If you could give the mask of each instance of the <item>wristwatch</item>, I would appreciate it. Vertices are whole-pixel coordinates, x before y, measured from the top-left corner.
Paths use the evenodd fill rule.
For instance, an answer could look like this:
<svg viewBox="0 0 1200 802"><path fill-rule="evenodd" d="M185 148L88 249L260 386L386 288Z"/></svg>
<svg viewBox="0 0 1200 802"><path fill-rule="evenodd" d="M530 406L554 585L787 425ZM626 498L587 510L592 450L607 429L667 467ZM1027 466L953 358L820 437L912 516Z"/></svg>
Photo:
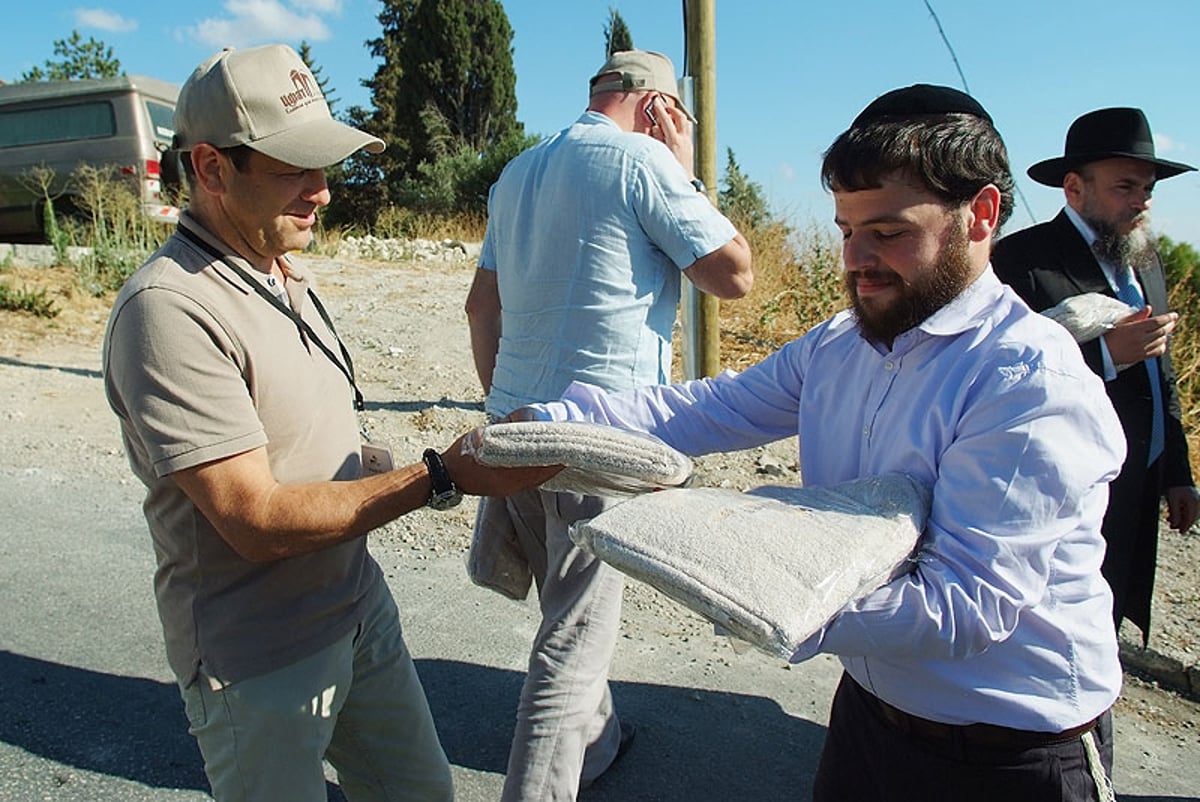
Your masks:
<svg viewBox="0 0 1200 802"><path fill-rule="evenodd" d="M427 503L430 508L441 511L450 509L458 505L462 499L462 493L452 481L438 452L431 448L425 450L422 458L428 469L432 485L432 491Z"/></svg>
<svg viewBox="0 0 1200 802"><path fill-rule="evenodd" d="M701 179L697 177L690 179L691 184L696 190L696 191L702 194L707 194L707 189L705 185Z"/></svg>

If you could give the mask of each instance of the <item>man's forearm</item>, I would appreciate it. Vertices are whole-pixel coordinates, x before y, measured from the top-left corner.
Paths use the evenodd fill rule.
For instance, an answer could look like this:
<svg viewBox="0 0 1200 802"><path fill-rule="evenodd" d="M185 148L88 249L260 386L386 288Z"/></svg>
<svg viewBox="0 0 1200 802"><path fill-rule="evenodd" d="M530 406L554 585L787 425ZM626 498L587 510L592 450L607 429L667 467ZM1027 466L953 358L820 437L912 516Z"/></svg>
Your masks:
<svg viewBox="0 0 1200 802"><path fill-rule="evenodd" d="M272 479L264 448L172 474L175 481L235 551L249 561L268 561L306 554L350 540L423 505L430 495L432 485L422 462L354 481L325 481L297 484L281 484Z"/></svg>

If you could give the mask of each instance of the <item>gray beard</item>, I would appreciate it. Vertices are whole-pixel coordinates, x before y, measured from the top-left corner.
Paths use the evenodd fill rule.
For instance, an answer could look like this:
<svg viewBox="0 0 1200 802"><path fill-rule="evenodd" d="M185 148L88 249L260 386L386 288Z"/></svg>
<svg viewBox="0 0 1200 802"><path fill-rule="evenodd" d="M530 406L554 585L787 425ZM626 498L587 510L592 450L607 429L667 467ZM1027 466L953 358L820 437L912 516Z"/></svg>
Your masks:
<svg viewBox="0 0 1200 802"><path fill-rule="evenodd" d="M1097 236L1092 245L1092 251L1101 260L1117 266L1130 266L1136 269L1142 269L1154 264L1156 258L1153 236L1145 225L1136 227L1128 234L1122 235L1106 221L1084 217Z"/></svg>

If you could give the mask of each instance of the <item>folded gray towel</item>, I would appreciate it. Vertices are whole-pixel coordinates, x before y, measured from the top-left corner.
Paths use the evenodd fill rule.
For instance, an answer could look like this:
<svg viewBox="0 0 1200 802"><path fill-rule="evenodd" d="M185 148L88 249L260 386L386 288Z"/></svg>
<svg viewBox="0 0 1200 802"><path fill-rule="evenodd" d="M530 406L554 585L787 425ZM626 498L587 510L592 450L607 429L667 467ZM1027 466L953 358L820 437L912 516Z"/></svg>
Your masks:
<svg viewBox="0 0 1200 802"><path fill-rule="evenodd" d="M745 493L719 488L675 489L634 497L572 527L570 536L580 546L631 577L647 583L740 638L769 653L789 658L800 644L833 617L841 608L905 571L929 513L930 492L905 474L889 474L828 487L814 488L767 486Z"/></svg>
<svg viewBox="0 0 1200 802"><path fill-rule="evenodd" d="M476 430L477 436L470 445L475 459L481 464L498 467L562 465L567 467L541 487L546 490L599 496L628 495L687 484L692 475L693 466L690 459L653 436L587 422L511 422L491 424Z"/></svg>
<svg viewBox="0 0 1200 802"><path fill-rule="evenodd" d="M514 600L525 600L532 583L532 572L503 498L482 497L479 501L472 537L467 557L467 574L475 584L495 591Z"/></svg>

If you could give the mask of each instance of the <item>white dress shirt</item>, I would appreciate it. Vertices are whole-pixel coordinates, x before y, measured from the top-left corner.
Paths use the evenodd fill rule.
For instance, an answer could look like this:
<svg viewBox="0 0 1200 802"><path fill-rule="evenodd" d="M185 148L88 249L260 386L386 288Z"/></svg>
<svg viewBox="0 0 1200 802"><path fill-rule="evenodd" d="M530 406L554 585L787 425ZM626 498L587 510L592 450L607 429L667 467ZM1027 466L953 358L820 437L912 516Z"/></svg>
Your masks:
<svg viewBox="0 0 1200 802"><path fill-rule="evenodd" d="M1032 312L989 268L969 288L919 326L897 338L891 351L862 339L852 313L843 311L740 374L611 394L581 383L570 386L562 401L538 406L543 418L597 421L651 433L689 455L743 449L799 433L801 475L808 486L822 486L894 471L905 472L933 488L932 510L912 571L846 607L792 656L795 663L822 652L837 654L856 681L892 705L921 717L954 724L983 722L1028 730L1056 732L1085 723L1112 706L1123 680L1111 618L1111 592L1099 572L1105 546L1099 530L1112 480L1126 456L1121 428L1099 378L1089 370L1066 329Z"/></svg>

